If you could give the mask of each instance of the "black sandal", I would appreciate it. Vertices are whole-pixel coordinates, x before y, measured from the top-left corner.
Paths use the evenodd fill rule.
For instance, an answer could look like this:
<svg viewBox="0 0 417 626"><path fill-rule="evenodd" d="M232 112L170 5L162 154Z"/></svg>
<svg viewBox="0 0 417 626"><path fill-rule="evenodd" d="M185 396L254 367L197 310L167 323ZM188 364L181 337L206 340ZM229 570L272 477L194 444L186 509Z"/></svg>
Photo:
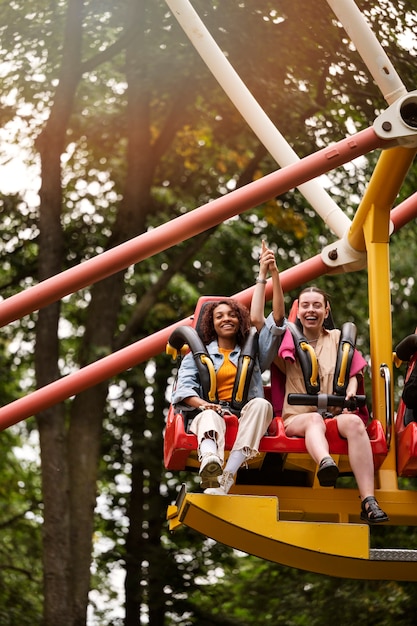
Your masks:
<svg viewBox="0 0 417 626"><path fill-rule="evenodd" d="M375 524L389 521L388 515L380 508L376 499L374 496L369 496L363 500L361 504L361 510L360 519L367 522L369 524ZM368 507L365 505L368 504Z"/></svg>
<svg viewBox="0 0 417 626"><path fill-rule="evenodd" d="M317 477L321 486L328 487L334 487L339 474L339 470L337 466L332 457L328 456L323 458L319 464L319 468L317 473Z"/></svg>

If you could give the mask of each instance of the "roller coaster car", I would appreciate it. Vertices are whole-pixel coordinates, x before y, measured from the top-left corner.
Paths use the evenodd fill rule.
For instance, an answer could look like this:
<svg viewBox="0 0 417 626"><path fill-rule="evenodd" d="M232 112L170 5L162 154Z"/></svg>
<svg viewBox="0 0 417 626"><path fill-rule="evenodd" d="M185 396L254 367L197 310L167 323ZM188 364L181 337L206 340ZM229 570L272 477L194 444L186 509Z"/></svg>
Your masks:
<svg viewBox="0 0 417 626"><path fill-rule="evenodd" d="M239 471L236 484L312 484L316 468L306 449L304 438L288 437L285 433L283 421L279 415L275 415L267 432L260 442L259 455L249 463L248 469ZM197 470L199 463L197 457L197 440L195 435L187 432L186 425L187 418L171 405L168 414L164 439L164 459L165 467L170 470ZM330 453L338 457L339 470L343 473L351 473L348 457L347 441L339 435L336 420L326 419L326 434L329 444ZM374 459L375 470L379 469L387 454L387 444L381 423L375 419L370 421L367 428ZM237 434L238 418L232 414L224 416L226 424L225 447L225 456L231 450ZM201 297L198 302L193 322L194 328L198 327L198 321L205 303L214 299L210 297ZM271 401L271 388L267 385L264 389L266 398ZM294 319L295 302L288 319ZM345 400L339 397L339 401Z"/></svg>
<svg viewBox="0 0 417 626"><path fill-rule="evenodd" d="M406 377L402 396L399 402L395 424L397 453L397 472L398 476L407 477L417 476L417 370L416 366L417 358L417 334L412 334L403 339L397 346L395 351L398 358L404 362L408 362Z"/></svg>

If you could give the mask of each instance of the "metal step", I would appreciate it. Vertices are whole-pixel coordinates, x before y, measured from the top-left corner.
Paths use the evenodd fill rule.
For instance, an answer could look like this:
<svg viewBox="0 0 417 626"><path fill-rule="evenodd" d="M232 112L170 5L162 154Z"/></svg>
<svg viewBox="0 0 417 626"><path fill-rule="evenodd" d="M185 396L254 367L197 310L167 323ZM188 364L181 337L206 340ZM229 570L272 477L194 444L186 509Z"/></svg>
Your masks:
<svg viewBox="0 0 417 626"><path fill-rule="evenodd" d="M417 550L391 549L370 549L370 560L383 561L417 561Z"/></svg>

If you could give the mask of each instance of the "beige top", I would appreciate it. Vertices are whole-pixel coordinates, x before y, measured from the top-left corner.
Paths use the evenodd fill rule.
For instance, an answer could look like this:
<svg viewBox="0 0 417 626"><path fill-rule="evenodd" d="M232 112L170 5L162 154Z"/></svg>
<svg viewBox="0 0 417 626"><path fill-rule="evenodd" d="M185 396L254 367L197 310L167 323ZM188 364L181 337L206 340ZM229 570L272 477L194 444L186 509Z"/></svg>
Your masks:
<svg viewBox="0 0 417 626"><path fill-rule="evenodd" d="M315 350L318 363L318 374L320 382L320 393L329 394L333 394L333 381L335 370L339 343L341 331L338 329L327 330L323 328L316 345L313 342L312 346ZM274 362L286 376L285 397L282 414L284 420L290 417L298 414L317 411L317 406L303 406L289 405L287 401L288 394L293 393L301 394L306 392L305 384L301 366L297 358L294 363L289 360L285 360L277 356Z"/></svg>

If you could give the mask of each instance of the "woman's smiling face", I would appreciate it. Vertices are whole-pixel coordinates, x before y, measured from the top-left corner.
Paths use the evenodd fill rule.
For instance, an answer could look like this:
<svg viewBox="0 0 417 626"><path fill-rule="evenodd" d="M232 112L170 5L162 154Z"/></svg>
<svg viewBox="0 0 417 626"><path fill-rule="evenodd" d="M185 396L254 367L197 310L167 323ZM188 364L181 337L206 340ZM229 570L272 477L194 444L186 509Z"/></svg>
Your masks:
<svg viewBox="0 0 417 626"><path fill-rule="evenodd" d="M239 327L239 319L235 310L227 304L224 303L217 306L213 311L213 321L215 332L219 338L230 339L236 337Z"/></svg>
<svg viewBox="0 0 417 626"><path fill-rule="evenodd" d="M313 332L319 333L329 312L329 308L325 301L324 296L320 293L313 291L309 291L301 294L299 298L298 309L298 316L304 329Z"/></svg>

